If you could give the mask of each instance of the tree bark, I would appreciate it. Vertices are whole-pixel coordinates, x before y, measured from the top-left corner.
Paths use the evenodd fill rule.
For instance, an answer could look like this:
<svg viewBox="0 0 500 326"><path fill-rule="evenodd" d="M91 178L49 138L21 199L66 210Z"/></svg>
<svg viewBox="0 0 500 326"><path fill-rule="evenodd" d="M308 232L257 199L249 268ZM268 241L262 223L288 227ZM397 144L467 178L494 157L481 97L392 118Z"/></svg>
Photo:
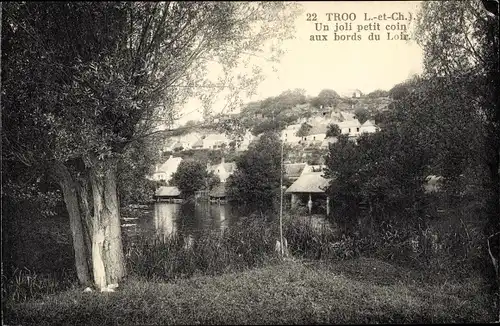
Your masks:
<svg viewBox="0 0 500 326"><path fill-rule="evenodd" d="M75 264L78 280L83 285L87 285L91 284L91 275L88 251L85 241L84 230L77 191L77 184L72 177L67 167L61 164L58 164L53 167L54 176L61 187L69 216L70 224L72 235L75 259Z"/></svg>
<svg viewBox="0 0 500 326"><path fill-rule="evenodd" d="M116 188L116 164L110 164L103 167L94 166L90 177L93 195L94 213L92 217L92 256L94 279L96 286L102 290L110 285L118 284L126 274L121 234L119 206Z"/></svg>
<svg viewBox="0 0 500 326"><path fill-rule="evenodd" d="M84 178L84 179L77 183L77 187L79 196L79 201L82 219L83 235L85 244L87 263L91 273L92 259L92 212L91 207L92 207L89 203L89 186L88 188L89 181L88 177Z"/></svg>

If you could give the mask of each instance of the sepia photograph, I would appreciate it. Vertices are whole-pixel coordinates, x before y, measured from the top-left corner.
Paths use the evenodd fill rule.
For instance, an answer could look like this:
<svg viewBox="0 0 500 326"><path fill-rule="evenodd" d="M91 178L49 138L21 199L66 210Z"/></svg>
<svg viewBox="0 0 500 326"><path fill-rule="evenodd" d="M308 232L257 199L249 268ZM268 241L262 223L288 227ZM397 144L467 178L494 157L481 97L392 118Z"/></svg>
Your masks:
<svg viewBox="0 0 500 326"><path fill-rule="evenodd" d="M1 231L2 325L258 325L500 323L500 117L499 0L448 0L440 1L236 1L0 2Z"/></svg>

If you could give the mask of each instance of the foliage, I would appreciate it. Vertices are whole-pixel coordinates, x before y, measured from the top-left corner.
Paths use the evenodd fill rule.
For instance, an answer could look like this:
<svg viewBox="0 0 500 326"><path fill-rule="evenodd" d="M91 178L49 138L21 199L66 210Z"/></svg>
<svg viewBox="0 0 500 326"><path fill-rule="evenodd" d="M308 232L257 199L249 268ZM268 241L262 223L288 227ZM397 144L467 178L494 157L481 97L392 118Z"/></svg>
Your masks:
<svg viewBox="0 0 500 326"><path fill-rule="evenodd" d="M274 251L274 240L276 236L277 227L270 227L269 223L261 219L245 218L232 227L221 232L214 232L205 230L191 239L175 234L165 239L157 239L153 241L143 239L136 241L128 248L129 266L134 275L149 279L166 281L181 277L189 277L195 274L215 275L228 270L238 270L260 266L264 263L269 263L277 255Z"/></svg>
<svg viewBox="0 0 500 326"><path fill-rule="evenodd" d="M378 89L374 91L373 91L366 95L366 97L370 98L374 98L385 97L389 96L389 92L384 90Z"/></svg>
<svg viewBox="0 0 500 326"><path fill-rule="evenodd" d="M341 135L341 131L338 125L333 123L331 125L330 123L327 127L326 137L337 137Z"/></svg>
<svg viewBox="0 0 500 326"><path fill-rule="evenodd" d="M261 135L257 142L250 144L249 149L238 158L236 162L237 168L233 175L228 178L228 184L230 195L236 201L253 205L255 207L259 207L264 210L272 208L277 198L279 193L281 169L281 143L279 138L276 134L268 132Z"/></svg>
<svg viewBox="0 0 500 326"><path fill-rule="evenodd" d="M338 93L333 90L329 89L325 89L321 90L317 97L313 98L311 101L311 105L318 108L322 106L325 107L334 107L339 101L340 95L339 97Z"/></svg>
<svg viewBox="0 0 500 326"><path fill-rule="evenodd" d="M255 125L252 130L252 134L255 136L268 132L273 132L278 131L284 128L285 126L283 123L278 120L271 119L267 119Z"/></svg>
<svg viewBox="0 0 500 326"><path fill-rule="evenodd" d="M309 124L305 122L304 122L296 133L296 136L301 137L307 136L312 128L313 127Z"/></svg>
<svg viewBox="0 0 500 326"><path fill-rule="evenodd" d="M388 94L392 99L397 100L403 98L409 94L408 86L404 83L399 83L389 90Z"/></svg>
<svg viewBox="0 0 500 326"><path fill-rule="evenodd" d="M355 208L362 204L369 205L369 216L371 223L364 225L368 228L383 227L383 222L399 217L399 211L409 209L407 217L413 223L419 223L418 204L422 191L423 170L426 162L422 147L418 146L411 138L397 133L390 128L377 133L362 135L358 140L357 145L345 136L340 136L337 143L331 144L326 160L327 169L326 176L333 179L327 192L332 196L334 203L339 203L338 207L343 220L338 222L347 230L357 225L358 212Z"/></svg>
<svg viewBox="0 0 500 326"><path fill-rule="evenodd" d="M194 195L195 192L199 190L210 189L215 185L219 183L218 177L211 172L207 171L206 165L203 162L191 160L183 160L179 165L178 169L172 176L171 185L176 186L181 192L183 196L188 197Z"/></svg>
<svg viewBox="0 0 500 326"><path fill-rule="evenodd" d="M272 54L268 60L274 63L279 59L279 42L290 37L297 6L263 2L257 4L224 2L220 3L178 2L158 3L108 2L96 4L84 3L42 3L20 2L2 5L2 88L2 119L6 128L2 128L2 158L31 167L32 175L49 170L65 171L64 178L53 172L58 182L72 182L67 195L78 193L77 184L89 183L96 208L91 216L97 221L101 213L109 216L114 223L119 223L119 212L113 203L117 203L115 177L117 166L126 156L133 143L155 134L170 132L179 106L194 95L200 96L205 107L205 115L209 115L210 102L220 90L220 85L227 85L228 103L234 107L242 89L252 92L262 75L258 65L250 66L248 57L263 49L264 44L270 45ZM208 79L207 69L215 62L223 62L221 78L216 81ZM67 201L73 221L82 221L76 201ZM108 239L112 247L121 252L121 238L119 234ZM117 258L118 263L104 264L106 269L121 266L121 258ZM167 124L167 131L159 131L157 127ZM113 206L97 209L103 203ZM99 223L94 223L94 230L98 231ZM113 257L122 257L117 251ZM120 182L127 189L126 182Z"/></svg>
<svg viewBox="0 0 500 326"><path fill-rule="evenodd" d="M499 43L498 6L490 6L488 1L471 1L457 2L446 1L438 5L433 3L424 3L420 14L417 19L416 40L424 50L424 73L426 77L438 79L443 86L439 89L452 94L459 88L459 94L455 94L455 101L449 101L450 106L459 104L455 110L467 117L472 117L477 126L474 130L472 146L479 143L482 156L478 156L480 165L475 170L482 170L483 195L486 200L487 223L483 230L487 237L500 231L500 224L497 219L500 214L500 106L498 100L500 79L499 52ZM497 236L497 241L493 243L489 258L484 250L484 259L490 260L493 269L484 269L485 273L491 280L492 288L497 294L496 306L500 308L500 286L499 280L500 243ZM444 169L447 174L452 174L449 170L455 168L462 170L470 166L468 154L472 152L468 147L467 141L461 140L459 144L452 145L448 157L452 161L448 169ZM455 195L460 178L451 178L451 189ZM465 146L465 155L461 152ZM500 320L499 314L496 320Z"/></svg>
<svg viewBox="0 0 500 326"><path fill-rule="evenodd" d="M156 186L155 182L147 179L147 176L152 174L152 168L156 163L160 161L160 156L157 144L161 143L161 137L160 140L154 139L142 139L132 143L128 150L124 154L118 165L117 178L117 188L120 198L120 203L123 207L129 204L143 203L149 201L153 196Z"/></svg>
<svg viewBox="0 0 500 326"><path fill-rule="evenodd" d="M370 119L370 112L365 108L357 108L354 113L355 114L355 118L362 124L365 122Z"/></svg>
<svg viewBox="0 0 500 326"><path fill-rule="evenodd" d="M66 271L61 272L65 275L39 274L27 268L22 269L15 269L11 275L8 278L2 275L2 302L15 302L20 303L35 299L40 299L45 297L48 295L52 295L68 289L73 285L73 274Z"/></svg>

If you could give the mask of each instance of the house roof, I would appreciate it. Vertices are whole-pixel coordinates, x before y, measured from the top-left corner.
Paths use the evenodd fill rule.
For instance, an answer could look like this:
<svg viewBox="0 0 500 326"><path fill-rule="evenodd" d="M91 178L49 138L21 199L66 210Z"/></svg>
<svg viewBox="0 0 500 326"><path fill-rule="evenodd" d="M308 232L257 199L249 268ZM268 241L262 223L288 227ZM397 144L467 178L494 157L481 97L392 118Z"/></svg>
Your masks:
<svg viewBox="0 0 500 326"><path fill-rule="evenodd" d="M362 127L375 126L373 122L369 120L366 121L361 125Z"/></svg>
<svg viewBox="0 0 500 326"><path fill-rule="evenodd" d="M201 139L197 140L196 142L194 142L192 146L193 148L198 147L203 147L203 139Z"/></svg>
<svg viewBox="0 0 500 326"><path fill-rule="evenodd" d="M180 157L170 157L166 162L159 166L156 172L165 172L173 170L171 169L177 170L178 167L183 158Z"/></svg>
<svg viewBox="0 0 500 326"><path fill-rule="evenodd" d="M321 172L327 167L324 165L312 165L306 164L306 165L302 171L301 175L305 174L307 174Z"/></svg>
<svg viewBox="0 0 500 326"><path fill-rule="evenodd" d="M351 119L353 120L348 120L341 122L337 123L337 125L341 128L347 128L356 127L360 127L360 123L359 122L357 119Z"/></svg>
<svg viewBox="0 0 500 326"><path fill-rule="evenodd" d="M324 172L310 172L312 173L303 174L284 192L289 193L325 193L324 189L329 186L329 181L322 176Z"/></svg>
<svg viewBox="0 0 500 326"><path fill-rule="evenodd" d="M291 163L289 164L284 164L285 172L285 174L289 177L294 178L298 178L306 165L306 163Z"/></svg>
<svg viewBox="0 0 500 326"><path fill-rule="evenodd" d="M324 122L322 123L313 124L312 127L308 133L308 135L326 134L328 125L329 124Z"/></svg>
<svg viewBox="0 0 500 326"><path fill-rule="evenodd" d="M183 144L182 143L178 141L178 142L175 143L172 148L174 149L183 147Z"/></svg>
<svg viewBox="0 0 500 326"><path fill-rule="evenodd" d="M236 169L236 163L234 162L231 162L227 163L220 163L208 166L209 173L210 171L214 171L222 166L225 170L226 172L231 173Z"/></svg>
<svg viewBox="0 0 500 326"><path fill-rule="evenodd" d="M326 147L331 143L335 143L339 140L338 139L337 137L329 137L325 138L322 142L321 146Z"/></svg>
<svg viewBox="0 0 500 326"><path fill-rule="evenodd" d="M180 192L178 188L177 187L167 186L162 186L156 190L155 195L155 196L160 197L176 197L180 195Z"/></svg>
<svg viewBox="0 0 500 326"><path fill-rule="evenodd" d="M285 129L285 130L290 131L292 131L299 130L301 126L301 124L291 124L293 125L288 125Z"/></svg>
<svg viewBox="0 0 500 326"><path fill-rule="evenodd" d="M210 141L220 141L224 142L228 140L225 134L215 133L211 133L207 135L206 134L205 140Z"/></svg>
<svg viewBox="0 0 500 326"><path fill-rule="evenodd" d="M345 121L355 120L355 114L354 114L350 112L342 111L341 114L344 122Z"/></svg>
<svg viewBox="0 0 500 326"><path fill-rule="evenodd" d="M221 198L221 197L225 197L227 194L226 187L226 183L220 183L212 189L209 194L210 197Z"/></svg>

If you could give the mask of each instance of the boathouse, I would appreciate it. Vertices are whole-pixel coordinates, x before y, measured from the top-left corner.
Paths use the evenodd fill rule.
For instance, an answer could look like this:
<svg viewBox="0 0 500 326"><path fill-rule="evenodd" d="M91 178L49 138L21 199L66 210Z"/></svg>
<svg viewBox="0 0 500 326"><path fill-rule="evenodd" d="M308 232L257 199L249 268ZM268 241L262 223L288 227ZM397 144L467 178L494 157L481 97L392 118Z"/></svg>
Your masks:
<svg viewBox="0 0 500 326"><path fill-rule="evenodd" d="M327 216L329 213L329 199L324 190L329 186L329 180L323 177L323 172L308 172L301 175L285 192L287 194L291 194L291 202L292 208L305 203L311 213L313 202L322 199L326 199L326 206Z"/></svg>
<svg viewBox="0 0 500 326"><path fill-rule="evenodd" d="M154 197L156 201L178 202L182 201L181 197L181 193L177 187L167 186L160 186L156 191Z"/></svg>

